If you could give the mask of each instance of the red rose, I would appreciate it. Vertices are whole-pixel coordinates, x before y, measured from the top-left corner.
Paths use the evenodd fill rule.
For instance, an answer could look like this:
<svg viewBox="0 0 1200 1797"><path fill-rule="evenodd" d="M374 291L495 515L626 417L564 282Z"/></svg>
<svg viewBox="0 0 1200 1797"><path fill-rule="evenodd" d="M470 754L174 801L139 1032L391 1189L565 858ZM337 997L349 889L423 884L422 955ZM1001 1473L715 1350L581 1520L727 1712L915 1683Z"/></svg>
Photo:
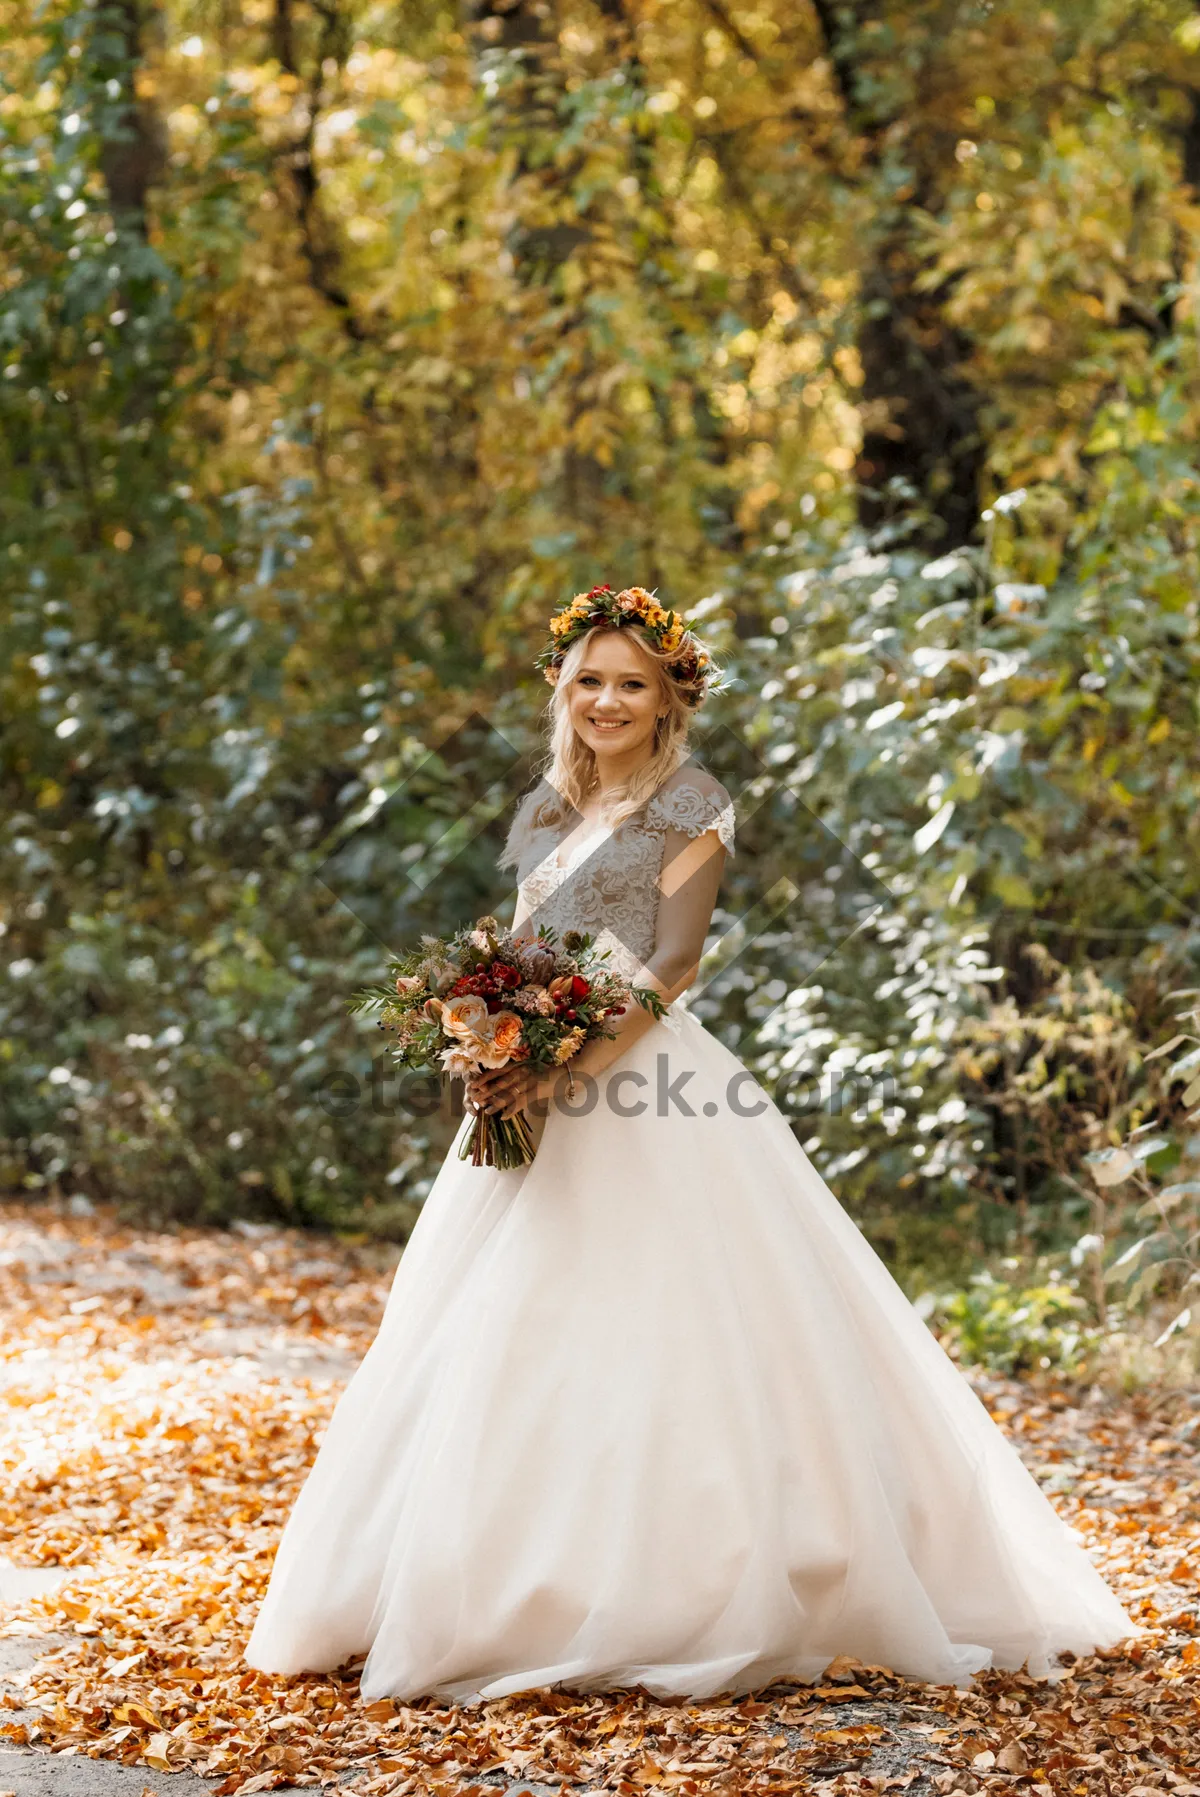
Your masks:
<svg viewBox="0 0 1200 1797"><path fill-rule="evenodd" d="M590 983L586 978L577 975L572 977L570 997L581 1002L591 991Z"/></svg>

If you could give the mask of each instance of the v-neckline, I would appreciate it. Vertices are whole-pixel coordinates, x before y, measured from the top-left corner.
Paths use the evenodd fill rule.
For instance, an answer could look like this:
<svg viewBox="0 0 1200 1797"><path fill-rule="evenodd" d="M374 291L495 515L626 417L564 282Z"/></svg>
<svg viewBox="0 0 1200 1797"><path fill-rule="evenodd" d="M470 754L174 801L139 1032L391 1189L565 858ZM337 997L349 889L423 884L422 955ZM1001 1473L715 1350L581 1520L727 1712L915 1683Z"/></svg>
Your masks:
<svg viewBox="0 0 1200 1797"><path fill-rule="evenodd" d="M611 833L607 827L598 822L594 828L579 839L568 853L565 861L560 861L559 856L563 846L562 842L556 844L553 854L553 864L556 871L563 872L567 871L579 850L599 835Z"/></svg>

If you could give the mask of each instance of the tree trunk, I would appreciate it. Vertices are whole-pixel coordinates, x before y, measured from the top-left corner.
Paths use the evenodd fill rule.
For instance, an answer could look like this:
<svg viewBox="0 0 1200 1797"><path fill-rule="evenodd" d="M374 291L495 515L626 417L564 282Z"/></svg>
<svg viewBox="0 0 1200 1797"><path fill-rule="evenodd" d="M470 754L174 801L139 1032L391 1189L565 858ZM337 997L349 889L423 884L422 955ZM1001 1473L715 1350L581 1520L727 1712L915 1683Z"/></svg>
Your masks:
<svg viewBox="0 0 1200 1797"><path fill-rule="evenodd" d="M559 16L547 0L465 0L463 30L475 39L481 81L496 65L508 65L488 104L496 150L515 150L514 183L524 185L523 206L505 241L522 285L546 290L549 305L559 312L555 336L564 345L573 334L582 339L561 469L563 509L592 530L602 527L606 487L613 478L611 470L576 441L576 428L591 404L587 394L599 368L587 340L587 323L579 304L565 298L560 280L567 261L594 240L594 226L586 211L575 211L570 192L583 152L564 165L556 158L555 145L563 129L560 107L567 90L567 71L559 40ZM610 31L605 53L623 63L633 53L620 4L613 0L600 8Z"/></svg>
<svg viewBox="0 0 1200 1797"><path fill-rule="evenodd" d="M137 0L114 0L96 20L92 54L95 61L114 62L113 77L122 87L119 102L110 115L111 125L101 144L100 164L116 225L148 239L148 195L165 168L167 141L165 127L153 102L135 92L134 75L142 60L145 43L158 20L153 8L140 6ZM120 51L115 60L107 50L108 34L114 34Z"/></svg>
<svg viewBox="0 0 1200 1797"><path fill-rule="evenodd" d="M865 524L876 524L906 507L905 491L910 488L930 513L929 540L949 546L969 541L978 523L985 445L979 426L980 396L962 371L968 347L961 335L946 324L935 296L917 291L915 281L920 265L912 249L910 229L903 219L872 244L872 259L863 273L858 347L863 373L862 397L866 421L856 474L860 483L859 516Z"/></svg>
<svg viewBox="0 0 1200 1797"><path fill-rule="evenodd" d="M915 227L916 209L935 210L948 172L941 159L942 142L949 150L951 134L927 134L921 141L905 132L905 110L896 91L880 83L869 54L871 27L881 20L878 0L813 0L836 90L841 98L847 129L866 142L862 166L870 176L893 154L901 154L907 174L907 197L881 204L862 245L857 343L862 369L863 443L856 471L860 484L859 513L863 523L876 524L918 502L929 514L925 537L944 546L966 542L977 527L986 447L978 424L981 398L964 371L968 345L945 319L937 295L918 290L917 281L924 265ZM927 56L937 52L932 32L924 39Z"/></svg>

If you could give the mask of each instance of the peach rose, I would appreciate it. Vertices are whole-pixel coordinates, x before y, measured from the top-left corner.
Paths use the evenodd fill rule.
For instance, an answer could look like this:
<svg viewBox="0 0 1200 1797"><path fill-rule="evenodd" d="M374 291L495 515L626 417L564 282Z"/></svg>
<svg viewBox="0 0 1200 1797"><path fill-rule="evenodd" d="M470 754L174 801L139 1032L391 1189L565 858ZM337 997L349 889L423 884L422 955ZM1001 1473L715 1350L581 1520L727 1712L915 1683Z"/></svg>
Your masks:
<svg viewBox="0 0 1200 1797"><path fill-rule="evenodd" d="M442 1018L443 1027L449 1034L462 1038L476 1031L488 1015L486 1002L476 994L462 994L444 1003Z"/></svg>
<svg viewBox="0 0 1200 1797"><path fill-rule="evenodd" d="M521 1041L521 1019L514 1011L502 1010L485 1019L464 1041L482 1065L491 1068L501 1067L513 1060L522 1060L529 1056Z"/></svg>
<svg viewBox="0 0 1200 1797"><path fill-rule="evenodd" d="M481 1036L474 1036L464 1039L464 1046L478 1065L489 1070L495 1070L505 1066L511 1061L512 1057L507 1051L497 1048L493 1037L489 1034Z"/></svg>
<svg viewBox="0 0 1200 1797"><path fill-rule="evenodd" d="M522 1032L522 1020L518 1014L510 1010L502 1010L493 1015L491 1036L497 1051L504 1051L511 1057L520 1048Z"/></svg>

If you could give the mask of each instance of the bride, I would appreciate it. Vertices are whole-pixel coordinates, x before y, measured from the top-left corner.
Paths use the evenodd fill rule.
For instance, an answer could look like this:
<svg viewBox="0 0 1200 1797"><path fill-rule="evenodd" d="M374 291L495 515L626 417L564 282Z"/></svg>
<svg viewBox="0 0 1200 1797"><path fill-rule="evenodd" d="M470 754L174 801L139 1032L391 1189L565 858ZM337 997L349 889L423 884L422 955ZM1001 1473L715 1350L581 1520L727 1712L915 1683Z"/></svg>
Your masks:
<svg viewBox="0 0 1200 1797"><path fill-rule="evenodd" d="M377 1336L343 1394L283 1534L245 1660L273 1674L329 1670L362 1653L361 1696L479 1701L558 1683L586 1691L642 1684L655 1696L740 1693L782 1678L813 1680L840 1654L930 1682L963 1684L987 1666L1052 1673L1060 1654L1104 1647L1139 1631L796 1142L788 1123L739 1060L686 1009L734 828L729 794L688 757L688 720L720 677L696 637L642 589L594 589L554 617L539 664L554 687L548 777L519 807L501 864L518 867L517 929L587 930L619 969L661 993L664 1016L633 1005L571 1062L572 1086L517 1065L470 1079L466 1114L401 1259ZM457 1155L474 1107L539 1117L538 1154L519 1171L474 1166Z"/></svg>

